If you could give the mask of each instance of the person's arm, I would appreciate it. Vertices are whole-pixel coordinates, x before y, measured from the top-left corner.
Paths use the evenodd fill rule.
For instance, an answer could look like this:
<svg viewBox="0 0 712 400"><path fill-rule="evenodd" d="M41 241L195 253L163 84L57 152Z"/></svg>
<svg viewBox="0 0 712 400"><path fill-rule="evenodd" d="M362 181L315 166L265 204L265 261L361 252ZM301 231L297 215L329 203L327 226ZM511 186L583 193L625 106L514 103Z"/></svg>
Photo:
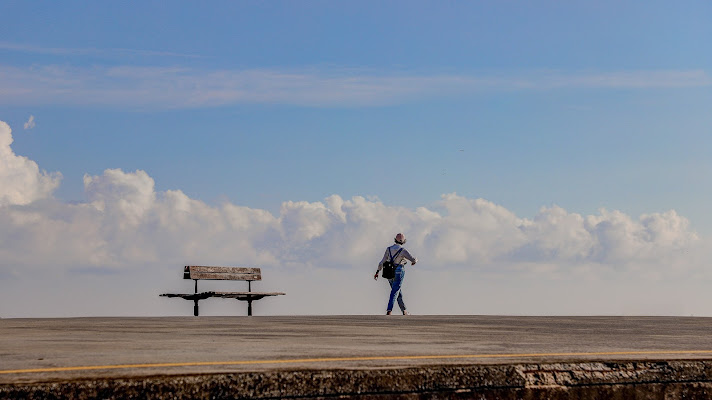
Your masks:
<svg viewBox="0 0 712 400"><path fill-rule="evenodd" d="M404 247L403 250L403 257L410 261L412 265L415 265L417 261L417 258L413 257Z"/></svg>

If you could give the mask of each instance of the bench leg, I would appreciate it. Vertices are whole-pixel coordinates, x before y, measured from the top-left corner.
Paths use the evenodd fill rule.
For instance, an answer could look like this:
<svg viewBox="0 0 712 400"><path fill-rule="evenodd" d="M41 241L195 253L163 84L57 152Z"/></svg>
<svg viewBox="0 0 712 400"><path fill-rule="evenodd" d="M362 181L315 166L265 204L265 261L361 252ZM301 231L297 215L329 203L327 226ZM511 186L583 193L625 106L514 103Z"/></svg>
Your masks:
<svg viewBox="0 0 712 400"><path fill-rule="evenodd" d="M194 300L194 316L198 316L199 315L199 311L198 300Z"/></svg>
<svg viewBox="0 0 712 400"><path fill-rule="evenodd" d="M252 300L248 300L248 316L252 316Z"/></svg>

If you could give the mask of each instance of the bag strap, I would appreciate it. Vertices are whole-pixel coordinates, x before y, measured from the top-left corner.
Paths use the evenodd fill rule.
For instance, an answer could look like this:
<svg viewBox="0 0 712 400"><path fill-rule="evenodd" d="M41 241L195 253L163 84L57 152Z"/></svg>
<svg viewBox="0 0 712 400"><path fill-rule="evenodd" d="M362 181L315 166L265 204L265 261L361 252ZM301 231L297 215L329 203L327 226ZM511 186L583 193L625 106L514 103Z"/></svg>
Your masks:
<svg viewBox="0 0 712 400"><path fill-rule="evenodd" d="M395 264L394 260L403 249L402 247L397 251L395 255L391 255L390 247L389 246L388 250L391 263L395 265Z"/></svg>

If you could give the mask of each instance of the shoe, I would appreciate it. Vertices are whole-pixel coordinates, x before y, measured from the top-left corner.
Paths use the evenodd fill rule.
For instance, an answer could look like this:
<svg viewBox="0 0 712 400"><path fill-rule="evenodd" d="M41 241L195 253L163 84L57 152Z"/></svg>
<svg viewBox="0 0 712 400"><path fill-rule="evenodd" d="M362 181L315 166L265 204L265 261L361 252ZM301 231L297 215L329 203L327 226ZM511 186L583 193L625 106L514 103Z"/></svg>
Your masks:
<svg viewBox="0 0 712 400"><path fill-rule="evenodd" d="M410 315L410 313L409 312L404 310L403 313L403 315Z"/></svg>
<svg viewBox="0 0 712 400"><path fill-rule="evenodd" d="M391 311L387 311L386 315L391 315Z"/></svg>

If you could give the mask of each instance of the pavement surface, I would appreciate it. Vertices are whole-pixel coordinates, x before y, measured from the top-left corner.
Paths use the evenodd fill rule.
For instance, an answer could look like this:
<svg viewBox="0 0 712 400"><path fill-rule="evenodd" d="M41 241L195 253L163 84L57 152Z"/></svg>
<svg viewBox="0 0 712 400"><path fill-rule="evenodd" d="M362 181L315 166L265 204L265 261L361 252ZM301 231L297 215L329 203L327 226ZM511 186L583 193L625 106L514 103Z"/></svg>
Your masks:
<svg viewBox="0 0 712 400"><path fill-rule="evenodd" d="M712 360L712 318L676 317L527 317L485 316L315 316L257 317L82 318L58 319L0 319L0 385L102 378L126 378L199 374L311 370L365 370L428 366L528 364L622 360Z"/></svg>

